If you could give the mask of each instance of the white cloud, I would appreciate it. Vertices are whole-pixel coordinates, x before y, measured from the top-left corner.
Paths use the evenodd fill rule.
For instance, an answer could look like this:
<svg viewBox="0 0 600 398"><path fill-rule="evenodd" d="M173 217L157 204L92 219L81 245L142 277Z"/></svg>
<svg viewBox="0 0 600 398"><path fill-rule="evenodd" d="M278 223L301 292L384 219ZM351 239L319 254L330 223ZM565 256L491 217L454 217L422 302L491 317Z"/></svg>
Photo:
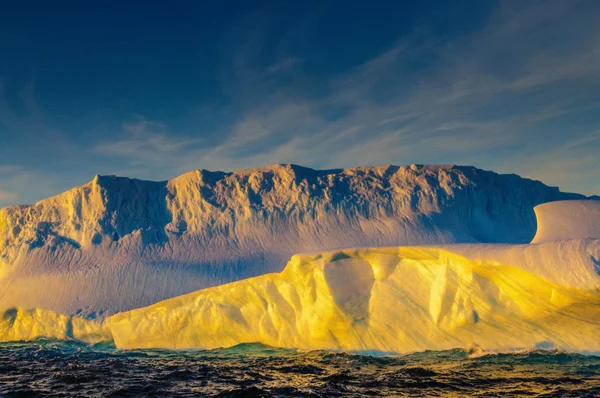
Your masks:
<svg viewBox="0 0 600 398"><path fill-rule="evenodd" d="M135 158L144 159L148 161L156 160L155 156L161 153L171 153L176 152L188 146L198 143L199 139L191 139L181 140L173 138L168 132L167 128L164 124L147 120L144 117L141 121L124 123L123 128L125 137L111 142L106 142L95 146L94 151L100 154L112 156L128 156Z"/></svg>
<svg viewBox="0 0 600 398"><path fill-rule="evenodd" d="M566 189L597 193L600 185L592 171L600 167L598 158L579 147L568 146L568 142L578 142L596 134L600 121L592 115L600 106L600 28L592 11L599 7L587 2L534 1L525 3L501 2L485 27L472 33L452 38L440 38L420 31L404 38L390 49L343 74L326 80L318 80L303 71L297 57L284 55L267 67L257 64L257 39L248 38L248 45L235 49L230 73L225 73L225 89L235 103L228 109L219 111L229 114L228 122L218 127L218 141L207 143L192 134L172 132L165 125L144 119L124 126L122 139L96 145L94 152L103 156L124 159L128 166L124 171L151 178L162 178L195 168L223 169L227 170L277 163L298 163L316 167L341 167L370 164L443 163L471 164L504 172L518 172ZM425 68L415 68L414 60L430 59ZM278 72L294 70L283 81ZM573 121L583 117L589 118L575 126ZM568 178L569 173L577 173L578 178Z"/></svg>
<svg viewBox="0 0 600 398"><path fill-rule="evenodd" d="M485 28L471 34L443 41L419 33L404 39L394 47L343 75L326 82L326 95L308 99L285 85L245 110L234 126L229 139L203 157L209 164L254 166L281 161L300 162L307 159L309 165L331 167L365 164L429 162L475 163L479 166L529 174L524 166L532 155L522 148L534 148L539 164L569 171L570 162L582 162L578 152L561 144L595 134L593 125L565 131L551 126L550 122L600 105L600 30L591 12L585 13L586 3L530 2L525 6L508 2L501 3ZM538 172L548 183L592 193L600 188L591 178L579 180L577 184L556 174ZM247 88L257 85L253 92L263 92L262 81L247 73L240 85ZM412 70L411 60L432 56L437 60L423 70ZM322 115L331 107L346 110L330 120ZM600 166L599 161L589 158L585 165L593 170ZM240 146L259 150L240 151Z"/></svg>

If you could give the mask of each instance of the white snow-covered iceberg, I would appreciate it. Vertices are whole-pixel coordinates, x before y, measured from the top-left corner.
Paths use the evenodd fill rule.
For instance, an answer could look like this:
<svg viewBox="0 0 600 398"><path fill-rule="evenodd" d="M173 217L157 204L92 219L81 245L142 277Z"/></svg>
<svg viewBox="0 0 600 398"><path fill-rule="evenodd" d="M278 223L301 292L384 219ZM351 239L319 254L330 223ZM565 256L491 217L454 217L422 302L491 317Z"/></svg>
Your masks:
<svg viewBox="0 0 600 398"><path fill-rule="evenodd" d="M162 300L201 289L272 272L280 272L293 254L339 248L461 243L528 243L535 235L536 225L533 207L541 203L563 199L583 199L582 195L564 193L555 188L514 175L502 175L472 167L433 165L363 167L334 170L315 170L293 165L275 165L267 167L228 173L197 170L167 181L154 182L111 176L97 176L89 183L29 206L13 206L0 209L0 309L41 307L70 315L81 313L108 315L149 305Z"/></svg>
<svg viewBox="0 0 600 398"><path fill-rule="evenodd" d="M577 239L569 239L568 235L547 235L537 243L516 245L467 244L346 249L293 256L282 272L268 274L202 290L156 303L151 306L117 314L101 322L79 320L38 310L28 311L12 310L0 316L0 340L28 339L41 336L78 339L84 341L112 340L117 347L126 349L141 348L198 349L233 346L240 343L257 342L278 347L388 352L405 352L448 349L476 344L485 349L526 348L551 345L570 351L600 352L600 238L593 226L600 202L592 201L578 205L568 202L557 203L553 206L580 210L554 213L584 221L570 231ZM553 223L560 225L557 215Z"/></svg>
<svg viewBox="0 0 600 398"><path fill-rule="evenodd" d="M110 318L110 329L116 345L122 348L163 348L176 349L225 347L247 342L259 342L277 347L395 352L450 349L475 343L486 349L526 347L549 343L568 350L585 350L600 351L600 294L592 286L600 287L600 280L592 261L581 261L575 276L566 285L560 272L551 269L565 264L547 264L547 279L532 273L541 267L538 263L504 264L474 260L456 254L452 247L400 247L341 250L334 252L294 256L282 273L266 275L200 291L161 302L149 307L118 314ZM547 245L543 250L550 257L559 257L556 245ZM596 241L587 243L583 250L600 251ZM577 256L580 248L574 245L572 254Z"/></svg>
<svg viewBox="0 0 600 398"><path fill-rule="evenodd" d="M551 235L546 231L541 243L525 245L496 245L476 244L353 249L294 256L282 273L265 275L200 291L161 302L149 307L118 314L109 319L109 327L116 345L123 348L215 348L247 342L257 342L280 347L395 352L448 349L476 343L487 350L552 344L567 350L600 351L600 237L597 229L599 201L552 203L552 225L546 217L539 220L542 229L554 225L571 225L560 234ZM545 204L536 209L536 214L547 214ZM561 222L560 215L568 219Z"/></svg>

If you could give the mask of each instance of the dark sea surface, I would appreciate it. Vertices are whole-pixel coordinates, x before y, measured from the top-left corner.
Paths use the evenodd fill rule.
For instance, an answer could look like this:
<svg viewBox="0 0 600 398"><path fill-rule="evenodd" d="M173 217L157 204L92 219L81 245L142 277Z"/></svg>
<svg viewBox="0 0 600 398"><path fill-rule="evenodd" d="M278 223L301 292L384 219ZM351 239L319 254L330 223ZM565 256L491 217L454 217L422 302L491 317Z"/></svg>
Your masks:
<svg viewBox="0 0 600 398"><path fill-rule="evenodd" d="M0 343L0 396L13 397L58 396L68 397L171 396L316 396L520 396L585 397L600 396L600 357L543 350L502 354L457 350L419 353L401 356L379 356L320 351L301 352L294 350L272 348L256 344L242 345L227 349L186 352L146 351L119 351L110 346L94 346L52 341L38 341L23 343Z"/></svg>

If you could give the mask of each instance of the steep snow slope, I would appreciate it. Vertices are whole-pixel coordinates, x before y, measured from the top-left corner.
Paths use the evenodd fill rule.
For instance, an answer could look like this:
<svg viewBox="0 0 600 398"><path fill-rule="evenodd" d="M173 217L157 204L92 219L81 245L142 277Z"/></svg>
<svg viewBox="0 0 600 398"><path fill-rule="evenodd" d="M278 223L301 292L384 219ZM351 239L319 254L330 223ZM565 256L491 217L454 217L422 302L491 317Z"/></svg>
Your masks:
<svg viewBox="0 0 600 398"><path fill-rule="evenodd" d="M148 305L157 301L203 288L279 270L292 253L345 247L466 242L491 242L526 243L535 235L534 205L550 201L583 198L515 175L500 175L470 167L442 166L389 166L320 171L289 165L277 165L231 173L195 171L165 182L152 182L98 175L92 182L31 206L17 206L0 209L0 310L17 306L28 308L40 307L68 314L102 312L112 313Z"/></svg>
<svg viewBox="0 0 600 398"><path fill-rule="evenodd" d="M536 243L570 239L585 238L593 236L600 237L600 201L572 200L574 201L560 201L552 203L546 203L535 207L535 211L538 222L538 226L537 231L532 243Z"/></svg>
<svg viewBox="0 0 600 398"><path fill-rule="evenodd" d="M451 247L402 247L347 250L311 255L295 255L281 274L270 274L204 290L161 302L149 307L115 315L109 320L111 333L117 346L123 348L166 348L175 349L224 347L246 342L257 342L280 347L395 352L450 349L476 343L486 349L504 349L550 343L569 350L600 351L600 295L598 291L564 286L558 283L569 270L562 264L543 263L550 280L530 272L540 268L539 264L524 263L516 265L474 261L453 253ZM576 270L589 278L573 284L600 287L600 279L588 258L585 270ZM555 247L548 245L544 249L552 257ZM600 246L596 240L593 250L598 254Z"/></svg>

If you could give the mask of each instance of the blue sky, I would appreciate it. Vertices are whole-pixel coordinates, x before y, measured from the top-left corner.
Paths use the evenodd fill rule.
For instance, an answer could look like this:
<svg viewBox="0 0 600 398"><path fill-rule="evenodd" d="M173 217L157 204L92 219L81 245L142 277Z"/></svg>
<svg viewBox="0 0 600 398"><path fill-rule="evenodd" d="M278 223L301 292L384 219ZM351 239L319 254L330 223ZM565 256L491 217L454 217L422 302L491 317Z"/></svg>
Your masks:
<svg viewBox="0 0 600 398"><path fill-rule="evenodd" d="M469 164L500 172L517 173L571 191L600 194L600 1L466 1L369 1L239 1L103 2L15 2L4 4L0 20L0 206L32 202L91 180L95 174L114 174L154 180L167 179L193 169L230 170L280 163L294 163L316 168L332 168L365 165L427 163Z"/></svg>

